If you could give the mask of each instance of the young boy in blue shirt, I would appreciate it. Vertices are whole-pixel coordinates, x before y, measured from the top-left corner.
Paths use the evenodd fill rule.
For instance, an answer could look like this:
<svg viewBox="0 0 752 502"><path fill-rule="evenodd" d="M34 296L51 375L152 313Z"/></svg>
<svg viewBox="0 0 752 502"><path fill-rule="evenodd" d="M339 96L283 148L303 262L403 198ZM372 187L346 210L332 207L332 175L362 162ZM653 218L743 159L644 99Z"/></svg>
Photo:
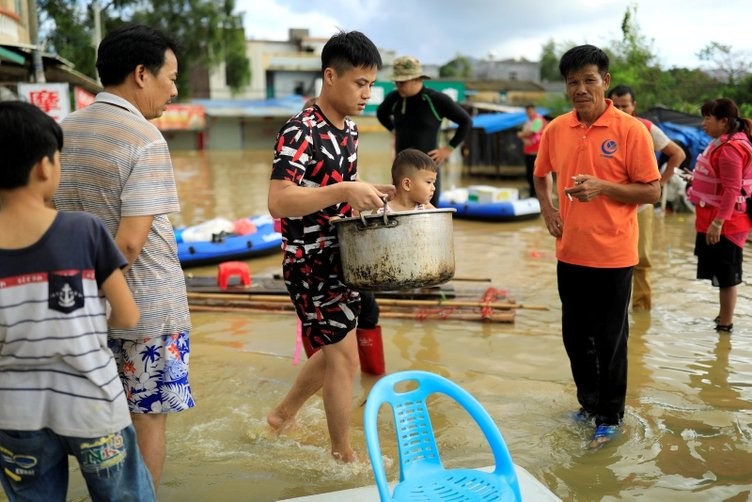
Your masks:
<svg viewBox="0 0 752 502"><path fill-rule="evenodd" d="M94 216L80 212L58 212L48 206L60 180L60 151L64 143L61 126L35 106L19 101L0 102L0 205L0 404L0 483L11 502L23 500L65 501L68 483L68 454L76 457L93 501L155 501L151 478L139 452L124 393L113 356L107 345L107 326L132 327L138 322L139 312L120 268L127 264L104 225Z"/></svg>

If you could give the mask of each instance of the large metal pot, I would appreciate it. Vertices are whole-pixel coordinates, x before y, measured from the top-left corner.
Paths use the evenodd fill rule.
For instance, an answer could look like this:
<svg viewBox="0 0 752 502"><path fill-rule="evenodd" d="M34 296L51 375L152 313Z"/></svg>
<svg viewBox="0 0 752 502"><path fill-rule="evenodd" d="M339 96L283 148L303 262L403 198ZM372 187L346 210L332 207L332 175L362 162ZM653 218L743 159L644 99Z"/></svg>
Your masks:
<svg viewBox="0 0 752 502"><path fill-rule="evenodd" d="M452 216L456 209L434 209L378 215L363 215L334 221L339 241L345 283L356 289L369 290L395 290L434 286L445 282L453 277L455 269Z"/></svg>

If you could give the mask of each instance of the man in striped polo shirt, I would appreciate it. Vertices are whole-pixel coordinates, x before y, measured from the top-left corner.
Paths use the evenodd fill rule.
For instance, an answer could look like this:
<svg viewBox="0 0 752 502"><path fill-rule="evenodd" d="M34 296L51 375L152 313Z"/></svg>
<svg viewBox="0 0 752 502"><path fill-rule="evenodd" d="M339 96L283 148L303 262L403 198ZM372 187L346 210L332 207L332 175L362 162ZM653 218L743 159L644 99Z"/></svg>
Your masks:
<svg viewBox="0 0 752 502"><path fill-rule="evenodd" d="M133 330L109 330L109 345L115 355L142 453L157 488L159 484L165 458L167 414L194 407L188 379L189 333L191 327L183 273L179 263L173 230L167 215L180 210L168 146L161 133L149 120L160 116L170 101L177 96L176 80L178 68L175 42L159 31L142 25L130 25L111 31L102 41L98 50L97 69L104 88L93 104L68 116L62 124L66 141L61 158L62 170L61 183L53 201L58 209L87 211L100 217L114 237L117 245L128 261L126 278L141 312L140 322Z"/></svg>

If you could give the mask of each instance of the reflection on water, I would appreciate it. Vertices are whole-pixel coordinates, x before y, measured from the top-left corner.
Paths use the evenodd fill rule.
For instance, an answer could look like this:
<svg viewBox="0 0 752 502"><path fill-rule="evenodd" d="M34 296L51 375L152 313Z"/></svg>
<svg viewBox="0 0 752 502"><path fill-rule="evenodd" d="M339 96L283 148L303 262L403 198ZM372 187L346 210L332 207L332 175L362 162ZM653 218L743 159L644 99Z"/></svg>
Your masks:
<svg viewBox="0 0 752 502"><path fill-rule="evenodd" d="M630 358L626 424L623 435L597 452L585 448L592 430L572 423L567 414L577 407L568 362L561 343L553 242L539 220L501 224L455 221L457 276L492 280L488 282L454 282L456 288L478 288L478 297L489 284L503 288L522 305L547 306L549 310L519 309L514 325L450 321L382 320L388 371L411 368L434 371L455 380L475 395L498 421L514 459L564 500L634 499L659 500L749 500L752 492L752 329L749 285L741 287L734 335L717 335L711 320L716 314L717 290L694 279L692 215L670 214L655 221L654 311L631 315ZM160 501L269 500L372 484L369 464L342 467L330 460L322 400L314 398L302 410L297 429L277 438L266 428L265 413L286 392L298 370L293 365L295 319L288 314L194 313L191 368L197 408L169 419L169 448ZM215 216L238 217L264 211L272 151L175 154L174 162L184 211L176 224L196 223ZM458 410L440 406L433 420L447 465L488 465L492 458L470 421ZM388 181L388 154L375 150L360 152L365 179L376 182ZM279 255L249 261L253 274L268 274L280 270ZM353 398L357 405L363 403L375 378L362 374ZM367 463L360 412L354 414L353 440ZM397 475L394 447L384 446L392 479ZM86 497L80 480L75 480L70 493L74 501ZM524 180L502 181L474 180L478 183L523 186ZM192 269L193 273L212 274L214 267ZM455 170L446 179L459 179ZM749 269L752 256L744 256Z"/></svg>

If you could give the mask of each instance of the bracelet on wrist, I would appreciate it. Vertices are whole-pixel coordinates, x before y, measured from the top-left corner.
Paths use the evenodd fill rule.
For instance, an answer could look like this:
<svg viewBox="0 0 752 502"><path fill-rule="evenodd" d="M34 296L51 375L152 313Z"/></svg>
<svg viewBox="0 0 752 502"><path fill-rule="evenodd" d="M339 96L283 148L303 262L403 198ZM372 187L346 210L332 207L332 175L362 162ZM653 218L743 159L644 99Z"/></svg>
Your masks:
<svg viewBox="0 0 752 502"><path fill-rule="evenodd" d="M720 223L718 220L713 220L711 223L711 225L715 227L720 228L721 228L723 224L722 220Z"/></svg>

